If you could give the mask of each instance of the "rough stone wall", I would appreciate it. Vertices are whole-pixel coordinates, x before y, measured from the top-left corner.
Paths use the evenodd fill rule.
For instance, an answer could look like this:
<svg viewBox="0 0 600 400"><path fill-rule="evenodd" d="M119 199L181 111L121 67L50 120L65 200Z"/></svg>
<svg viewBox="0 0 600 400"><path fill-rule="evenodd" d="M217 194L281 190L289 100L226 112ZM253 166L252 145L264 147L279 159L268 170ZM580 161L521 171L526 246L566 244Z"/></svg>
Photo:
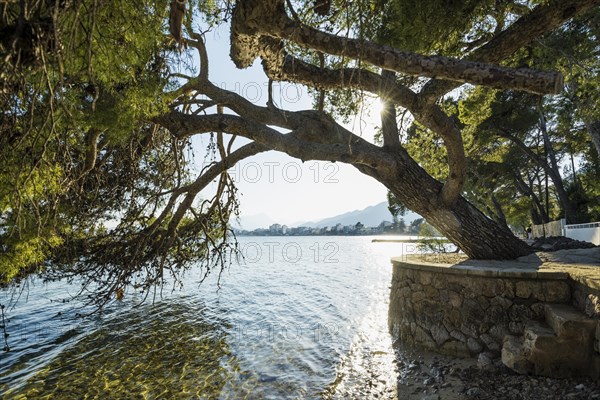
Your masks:
<svg viewBox="0 0 600 400"><path fill-rule="evenodd" d="M600 290L594 289L579 282L575 281L572 284L572 298L573 306L583 312L587 316L591 318L600 319Z"/></svg>
<svg viewBox="0 0 600 400"><path fill-rule="evenodd" d="M587 317L600 320L600 293L600 289L597 289L597 284L590 282L581 281L581 275L573 279L571 283L572 299L573 306L583 312ZM596 362L592 369L593 369L592 375L597 379L600 374L600 321L599 322L596 327L595 335L593 340L593 344L595 352L593 355Z"/></svg>
<svg viewBox="0 0 600 400"><path fill-rule="evenodd" d="M389 325L391 333L403 342L447 354L473 356L485 351L499 355L505 334L521 335L527 320L544 320L544 302L571 303L571 289L564 275L548 274L547 280L536 273L484 271L425 266L394 261L389 316Z"/></svg>

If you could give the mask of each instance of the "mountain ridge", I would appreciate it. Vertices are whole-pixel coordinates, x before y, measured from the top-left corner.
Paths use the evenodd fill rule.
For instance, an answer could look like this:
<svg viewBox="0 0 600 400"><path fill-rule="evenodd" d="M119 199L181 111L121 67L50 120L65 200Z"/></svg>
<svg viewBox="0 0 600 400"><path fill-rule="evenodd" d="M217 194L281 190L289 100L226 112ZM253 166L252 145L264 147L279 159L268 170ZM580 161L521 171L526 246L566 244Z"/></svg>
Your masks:
<svg viewBox="0 0 600 400"><path fill-rule="evenodd" d="M300 227L321 228L329 226L333 227L339 223L343 225L354 225L359 222L368 227L376 227L384 221L393 221L393 217L389 211L387 200L383 202L363 208L343 213L315 221L305 222L298 222L287 226L291 227ZM266 229L272 224L279 223L265 213L240 217L239 224L237 221L233 222L234 227L247 230ZM415 219L421 218L421 216L408 210L405 216L400 216L408 226Z"/></svg>
<svg viewBox="0 0 600 400"><path fill-rule="evenodd" d="M388 203L385 201L374 205L369 206L361 210L356 210L340 214L313 222L310 222L300 225L303 226L315 228L320 228L328 226L334 226L338 223L345 225L354 225L359 222L368 227L373 227L377 226L384 221L392 221L393 217L388 209ZM421 217L417 214L408 210L405 216L399 216L404 220L407 225L414 220Z"/></svg>

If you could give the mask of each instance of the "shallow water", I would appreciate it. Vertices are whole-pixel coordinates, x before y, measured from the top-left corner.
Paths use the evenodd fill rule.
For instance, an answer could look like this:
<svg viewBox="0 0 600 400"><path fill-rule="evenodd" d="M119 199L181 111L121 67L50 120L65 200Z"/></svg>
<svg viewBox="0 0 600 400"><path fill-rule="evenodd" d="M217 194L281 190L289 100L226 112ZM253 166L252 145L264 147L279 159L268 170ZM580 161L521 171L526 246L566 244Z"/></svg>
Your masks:
<svg viewBox="0 0 600 400"><path fill-rule="evenodd" d="M139 307L136 294L127 293L123 301L112 304L101 314L83 318L78 317L80 302L70 300L78 287L62 283L43 284L34 282L14 305L15 292L0 292L0 304L13 303L7 310L10 352L0 354L0 395L4 398L191 398L253 398L270 399L370 397L374 393L383 398L394 398L398 373L387 324L387 313L391 275L390 257L413 251L411 244L371 243L372 237L240 237L244 261L234 265L221 276L221 289L217 291L216 274L198 286L199 272L187 274L183 290L167 291L152 304L150 300Z"/></svg>

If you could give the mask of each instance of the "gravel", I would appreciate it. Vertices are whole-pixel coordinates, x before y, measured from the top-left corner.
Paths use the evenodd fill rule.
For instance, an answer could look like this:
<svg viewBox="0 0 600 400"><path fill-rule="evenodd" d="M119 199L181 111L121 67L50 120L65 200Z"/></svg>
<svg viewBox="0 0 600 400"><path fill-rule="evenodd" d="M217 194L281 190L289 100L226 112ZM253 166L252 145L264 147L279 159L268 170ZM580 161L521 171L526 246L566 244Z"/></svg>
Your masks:
<svg viewBox="0 0 600 400"><path fill-rule="evenodd" d="M398 399L407 400L423 400L428 399L451 400L465 399L482 400L537 400L568 399L581 400L600 399L600 385L588 378L564 379L555 379L543 377L518 375L497 362L488 363L484 362L483 369L477 367L478 359L465 359L421 352L408 355L408 363L406 351L396 350L398 354L397 362L399 374L398 383ZM487 354L482 358L488 358ZM407 368L410 364L411 369Z"/></svg>

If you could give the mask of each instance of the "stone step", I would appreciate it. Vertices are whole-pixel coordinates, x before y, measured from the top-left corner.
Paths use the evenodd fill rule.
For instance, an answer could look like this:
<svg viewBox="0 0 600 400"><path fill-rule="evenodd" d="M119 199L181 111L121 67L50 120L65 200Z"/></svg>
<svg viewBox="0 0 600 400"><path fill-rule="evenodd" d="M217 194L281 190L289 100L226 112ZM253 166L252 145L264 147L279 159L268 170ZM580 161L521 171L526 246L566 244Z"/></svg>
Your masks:
<svg viewBox="0 0 600 400"><path fill-rule="evenodd" d="M522 337L506 336L502 350L502 361L508 367L521 374L532 374L560 378L579 376L589 376L596 379L600 376L600 357L594 350L598 322L587 317L571 306L564 304L545 304L545 311L546 323L537 321L530 321L526 324Z"/></svg>
<svg viewBox="0 0 600 400"><path fill-rule="evenodd" d="M600 359L592 354L591 343L585 339L590 333L577 335L569 331L568 335L558 336L550 326L540 321L529 321L525 326L522 338L506 335L502 352L502 361L508 367L521 374L532 374L560 378L579 376L586 376L597 377L600 370ZM560 317L565 317L564 309L561 307L552 309L557 312L560 318L555 318L555 324L562 323L556 329L574 329L578 325L568 326L567 322L574 319L565 319L561 321ZM584 320L584 327L589 328L587 324Z"/></svg>
<svg viewBox="0 0 600 400"><path fill-rule="evenodd" d="M558 339L553 329L545 323L538 321L530 321L525 325L523 337L524 339L523 345L528 349L532 351L551 351L557 344Z"/></svg>
<svg viewBox="0 0 600 400"><path fill-rule="evenodd" d="M573 338L580 341L583 346L591 345L596 332L597 321L589 318L573 307L566 304L545 304L545 316L547 324L551 327L556 335L562 339Z"/></svg>
<svg viewBox="0 0 600 400"><path fill-rule="evenodd" d="M504 341L501 353L501 358L504 365L520 374L528 375L534 372L534 365L528 359L530 351L524 343L525 339L510 335L505 335Z"/></svg>

